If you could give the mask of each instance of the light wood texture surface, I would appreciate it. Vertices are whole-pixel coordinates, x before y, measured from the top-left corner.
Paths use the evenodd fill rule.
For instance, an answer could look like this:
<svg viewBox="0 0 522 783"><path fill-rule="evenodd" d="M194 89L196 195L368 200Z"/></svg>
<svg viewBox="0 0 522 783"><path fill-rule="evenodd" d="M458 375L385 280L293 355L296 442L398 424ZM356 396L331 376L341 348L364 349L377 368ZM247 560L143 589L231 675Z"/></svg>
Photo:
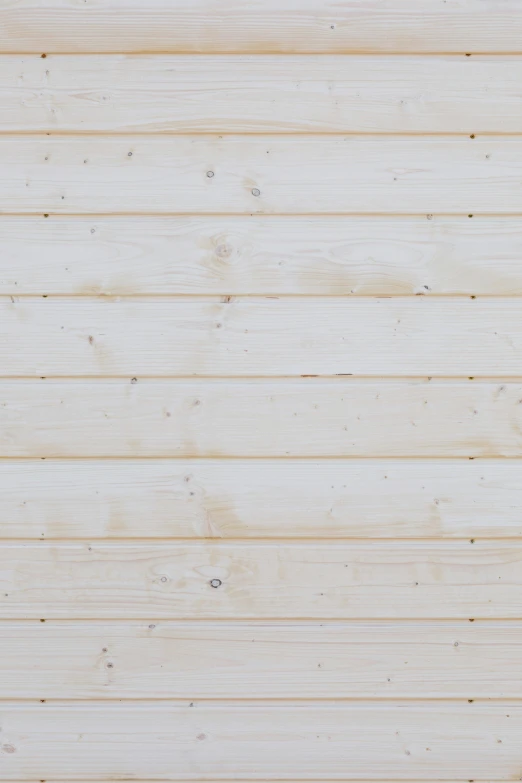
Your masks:
<svg viewBox="0 0 522 783"><path fill-rule="evenodd" d="M0 454L4 457L168 457L173 456L206 457L520 457L522 453L522 384L512 383L419 381L415 382L355 382L345 378L328 382L311 378L292 382L247 381L243 382L195 381L161 382L129 381L87 382L35 381L3 382L0 386Z"/></svg>
<svg viewBox="0 0 522 783"><path fill-rule="evenodd" d="M406 213L513 214L522 212L522 136L473 137L468 136L388 137L385 144L379 136L279 135L180 136L151 138L147 136L14 136L0 136L0 210L4 213L126 213L243 214Z"/></svg>
<svg viewBox="0 0 522 783"><path fill-rule="evenodd" d="M3 216L1 220L0 294L157 295L173 294L378 295L522 295L522 230L519 218L450 216L412 217L383 216L333 217L244 216L232 217L169 217L65 216L39 217Z"/></svg>
<svg viewBox="0 0 522 783"><path fill-rule="evenodd" d="M107 783L118 780L181 783L478 783L521 779L522 648L522 6L518 0L0 0L0 783Z"/></svg>
<svg viewBox="0 0 522 783"><path fill-rule="evenodd" d="M0 550L0 618L25 619L69 618L88 619L113 618L144 619L268 619L272 618L351 619L421 619L520 618L522 614L522 541L504 542L472 539L457 541L387 541L242 543L222 542L146 543L142 542L116 543L4 543Z"/></svg>
<svg viewBox="0 0 522 783"><path fill-rule="evenodd" d="M0 10L0 52L191 52L281 52L442 52L521 52L522 22L518 0L404 0L347 0L342 3L330 0L260 0L147 0L101 0L73 3L62 0L3 0Z"/></svg>
<svg viewBox="0 0 522 783"><path fill-rule="evenodd" d="M186 376L227 377L327 375L374 376L518 376L522 374L521 306L519 298L481 300L404 298L386 299L261 298L196 300L187 298L127 300L116 302L90 299L15 299L8 297L0 299L0 317L7 339L0 346L0 362L3 376Z"/></svg>
<svg viewBox="0 0 522 783"><path fill-rule="evenodd" d="M2 627L0 699L239 699L296 698L363 699L520 698L522 694L521 658L522 630L521 622L417 621L325 623L207 622L69 621L4 621Z"/></svg>
<svg viewBox="0 0 522 783"><path fill-rule="evenodd" d="M520 99L522 57L460 56L297 56L257 55L209 56L177 55L111 56L25 55L5 57L0 60L1 132L72 132L123 133L127 132L228 133L308 133L312 132L409 133L519 133L522 126L522 105Z"/></svg>
<svg viewBox="0 0 522 783"><path fill-rule="evenodd" d="M521 463L517 460L254 460L192 460L4 460L0 460L0 538L19 539L110 538L217 538L221 539L290 538L431 538L522 537L520 510L522 491Z"/></svg>
<svg viewBox="0 0 522 783"><path fill-rule="evenodd" d="M382 704L366 703L341 704L323 703L200 703L188 700L182 704L135 703L117 704L2 704L0 711L2 722L2 778L29 780L39 774L64 780L81 768L84 779L151 777L161 780L247 778L254 780L291 779L323 780L327 757L329 780L349 780L364 775L398 780L472 778L480 781L493 777L512 781L520 768L519 738L522 727L522 707L515 703L439 702L431 704L400 702Z"/></svg>

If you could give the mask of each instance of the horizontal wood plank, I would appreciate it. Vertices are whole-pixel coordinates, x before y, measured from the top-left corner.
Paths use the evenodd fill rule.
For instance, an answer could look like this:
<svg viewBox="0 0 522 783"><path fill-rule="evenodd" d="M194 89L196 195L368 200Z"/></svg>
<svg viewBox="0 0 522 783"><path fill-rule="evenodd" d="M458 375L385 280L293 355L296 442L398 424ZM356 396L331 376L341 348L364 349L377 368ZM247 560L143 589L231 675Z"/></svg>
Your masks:
<svg viewBox="0 0 522 783"><path fill-rule="evenodd" d="M145 619L267 619L271 618L350 619L477 619L522 619L522 541L373 541L285 543L184 542L72 543L3 543L0 549L0 619L93 619L112 618Z"/></svg>
<svg viewBox="0 0 522 783"><path fill-rule="evenodd" d="M0 460L0 538L18 539L109 538L325 538L434 538L521 537L522 531L520 512L522 476L519 460L283 460L106 460Z"/></svg>
<svg viewBox="0 0 522 783"><path fill-rule="evenodd" d="M411 622L293 623L202 623L115 621L45 621L5 621L2 626L0 699L186 699L397 698L521 698L522 626L517 622L475 621Z"/></svg>
<svg viewBox="0 0 522 783"><path fill-rule="evenodd" d="M513 780L519 773L522 708L519 703L444 702L423 704L407 702L376 703L201 703L188 701L182 704L127 703L117 704L1 704L0 709L2 724L2 779L28 780L39 774L55 779L134 779L148 776L158 780L289 779L347 780L386 777L391 780L446 779L460 778Z"/></svg>
<svg viewBox="0 0 522 783"><path fill-rule="evenodd" d="M443 57L364 56L222 56L165 55L147 56L49 56L43 60L39 55L7 56L0 59L1 132L188 133L309 133L313 132L406 133L519 133L522 126L522 108L519 85L522 80L522 57L482 56L468 58L463 54Z"/></svg>
<svg viewBox="0 0 522 783"><path fill-rule="evenodd" d="M0 386L0 457L174 457L344 457L520 457L522 453L522 385L517 383L455 382L354 382L344 378L327 382L308 379L292 382L238 382L204 381L152 382L130 381L92 382L31 381L3 382Z"/></svg>
<svg viewBox="0 0 522 783"><path fill-rule="evenodd" d="M333 0L300 0L298 5L292 0L228 0L218 3L213 0L151 0L92 0L87 3L65 3L59 0L11 0L0 8L0 51L9 52L281 52L477 52L522 51L522 17L518 0L469 0L465 2L429 0L346 0L341 4Z"/></svg>
<svg viewBox="0 0 522 783"><path fill-rule="evenodd" d="M3 215L1 219L0 294L68 294L91 295L209 294L394 295L417 294L522 295L522 228L518 219L499 217L391 217L249 217L157 217L77 216L27 217Z"/></svg>
<svg viewBox="0 0 522 783"><path fill-rule="evenodd" d="M384 144L380 136L268 136L162 136L152 139L147 136L43 136L0 136L0 210L4 213L100 213L261 214L388 213L407 214L458 213L514 214L522 212L522 137L496 136L471 138L467 136L389 137Z"/></svg>
<svg viewBox="0 0 522 783"><path fill-rule="evenodd" d="M186 298L109 301L89 298L0 298L0 318L6 339L0 345L0 372L3 377L36 376L132 376L271 377L315 375L387 376L465 376L516 377L522 374L522 328L520 299L394 298L389 299L293 298L233 299L229 297L199 300Z"/></svg>

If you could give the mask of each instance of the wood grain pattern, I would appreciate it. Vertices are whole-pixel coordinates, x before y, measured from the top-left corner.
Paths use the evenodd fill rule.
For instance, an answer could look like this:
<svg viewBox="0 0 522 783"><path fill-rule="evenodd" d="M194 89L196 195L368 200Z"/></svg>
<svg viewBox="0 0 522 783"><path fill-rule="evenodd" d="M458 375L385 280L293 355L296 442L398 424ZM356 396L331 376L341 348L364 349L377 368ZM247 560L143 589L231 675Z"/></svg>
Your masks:
<svg viewBox="0 0 522 783"><path fill-rule="evenodd" d="M5 377L30 376L107 376L296 377L308 375L395 376L467 376L516 377L522 374L522 341L520 299L396 298L392 299L296 298L221 298L197 300L188 298L109 301L87 298L34 298L22 300L0 297L0 318L6 339L0 346L1 374Z"/></svg>
<svg viewBox="0 0 522 783"><path fill-rule="evenodd" d="M1 219L0 294L78 294L82 295L201 294L402 295L406 294L441 295L455 294L522 295L522 230L519 219L500 217L408 217L267 217L261 216L213 217L148 217L84 216L21 217L3 215Z"/></svg>
<svg viewBox="0 0 522 783"><path fill-rule="evenodd" d="M204 381L152 382L127 380L106 382L14 381L0 384L0 454L4 457L166 457L177 456L200 457L408 457L520 457L522 453L522 385L514 383L435 383L430 381L358 383L345 379L327 382L305 379L293 382L236 382Z"/></svg>
<svg viewBox="0 0 522 783"><path fill-rule="evenodd" d="M52 55L43 60L39 55L6 56L0 62L1 132L71 132L124 133L128 132L225 133L309 133L313 132L408 133L519 133L522 126L522 109L519 86L522 79L522 57L463 56L429 57L387 56L266 56L159 55L151 56L88 56Z"/></svg>
<svg viewBox="0 0 522 783"><path fill-rule="evenodd" d="M349 213L446 214L513 214L522 212L522 136L471 137L467 136L391 137L384 142L377 136L287 136L283 135L205 136L133 136L0 136L0 210L5 213L61 213L300 214Z"/></svg>
<svg viewBox="0 0 522 783"><path fill-rule="evenodd" d="M522 541L374 541L283 543L184 542L72 543L3 543L0 549L0 619L86 619L119 618L153 620L157 618L202 620L219 618L234 619L417 619L522 618Z"/></svg>
<svg viewBox="0 0 522 783"><path fill-rule="evenodd" d="M0 782L199 781L461 783L520 780L522 600L522 340L520 296L522 292L522 8L517 0L90 0L0 0Z"/></svg>
<svg viewBox="0 0 522 783"><path fill-rule="evenodd" d="M0 699L214 699L398 698L433 699L450 698L520 698L522 694L521 662L522 628L520 622L418 621L328 623L308 622L260 623L100 621L47 621L43 624L38 621L4 621L2 627Z"/></svg>
<svg viewBox="0 0 522 783"><path fill-rule="evenodd" d="M109 538L221 538L225 539L274 538L439 538L522 537L520 510L522 478L519 460L284 460L117 460L0 460L0 538L20 539Z"/></svg>
<svg viewBox="0 0 522 783"><path fill-rule="evenodd" d="M296 780L296 774L307 780L350 780L365 775L373 779L386 776L391 780L444 779L514 779L520 768L519 738L522 727L522 707L517 703L441 702L422 704L409 702L336 704L320 702L308 703L200 703L187 700L184 704L125 703L121 704L1 704L0 714L3 728L2 779L29 780L40 774L60 780L149 777L159 780L206 779Z"/></svg>
<svg viewBox="0 0 522 783"><path fill-rule="evenodd" d="M426 52L521 52L522 22L519 0L469 0L465 2L428 0L346 0L341 4L333 0L300 0L298 7L293 0L226 0L218 3L213 0L152 0L91 0L87 3L67 3L62 0L9 0L0 7L0 51L7 52L247 52Z"/></svg>

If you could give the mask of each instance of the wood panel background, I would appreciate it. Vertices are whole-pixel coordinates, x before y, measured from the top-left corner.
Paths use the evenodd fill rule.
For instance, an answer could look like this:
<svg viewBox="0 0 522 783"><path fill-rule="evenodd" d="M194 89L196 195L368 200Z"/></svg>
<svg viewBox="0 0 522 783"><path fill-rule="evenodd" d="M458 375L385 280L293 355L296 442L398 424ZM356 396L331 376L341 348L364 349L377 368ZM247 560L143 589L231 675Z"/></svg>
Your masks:
<svg viewBox="0 0 522 783"><path fill-rule="evenodd" d="M0 0L0 780L39 783L135 781L415 783L497 783L521 779L522 680L522 5L513 0Z"/></svg>

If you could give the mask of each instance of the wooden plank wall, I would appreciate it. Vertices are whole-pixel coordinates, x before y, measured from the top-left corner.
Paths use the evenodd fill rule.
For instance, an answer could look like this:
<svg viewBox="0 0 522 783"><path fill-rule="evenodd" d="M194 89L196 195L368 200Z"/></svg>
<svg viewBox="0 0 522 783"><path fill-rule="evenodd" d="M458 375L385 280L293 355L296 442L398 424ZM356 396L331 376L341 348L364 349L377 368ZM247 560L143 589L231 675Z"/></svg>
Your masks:
<svg viewBox="0 0 522 783"><path fill-rule="evenodd" d="M147 781L474 782L520 780L522 763L522 3L510 0L0 0L0 780L39 783L124 780Z"/></svg>

